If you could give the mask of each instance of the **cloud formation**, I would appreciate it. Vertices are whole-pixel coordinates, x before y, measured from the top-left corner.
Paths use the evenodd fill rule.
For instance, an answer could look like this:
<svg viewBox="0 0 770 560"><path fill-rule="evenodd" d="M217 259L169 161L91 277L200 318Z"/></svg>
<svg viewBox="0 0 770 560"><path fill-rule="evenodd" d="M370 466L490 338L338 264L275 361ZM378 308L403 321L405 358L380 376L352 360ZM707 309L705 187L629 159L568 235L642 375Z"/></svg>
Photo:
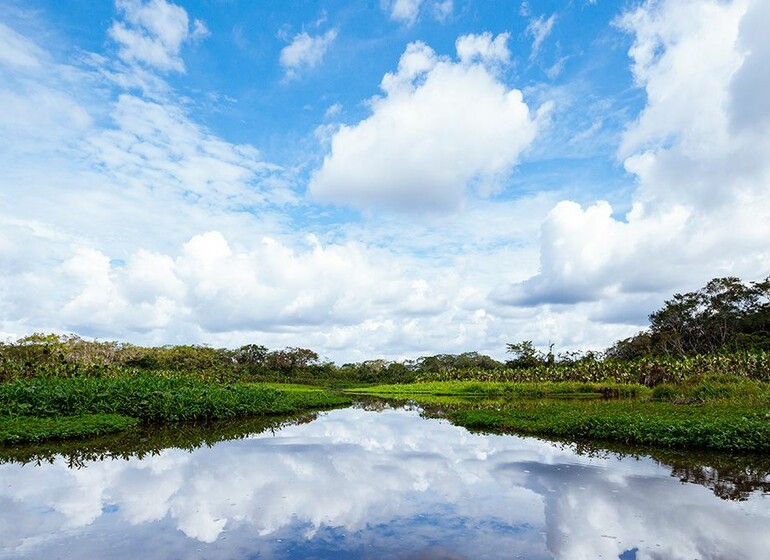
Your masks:
<svg viewBox="0 0 770 560"><path fill-rule="evenodd" d="M391 19L399 22L409 27L413 26L418 20L422 6L427 3L425 0L382 0L381 5L389 14ZM432 16L438 21L442 22L448 18L453 12L453 0L429 0L430 8Z"/></svg>
<svg viewBox="0 0 770 560"><path fill-rule="evenodd" d="M496 76L495 67L508 60L507 33L492 38L491 34L461 36L457 41L458 61L437 54L422 42L411 43L400 58L397 71L384 76L380 85L384 95L371 100L372 115L355 125L341 125L330 140L330 152L310 181L309 192L319 200L368 207L379 205L404 210L453 208L459 204L469 189L486 194L496 188L498 180L506 175L535 136L538 126L537 118L524 101L521 91L507 88Z"/></svg>
<svg viewBox="0 0 770 560"><path fill-rule="evenodd" d="M756 62L755 54L767 52L770 44L767 34L756 32L756 21L767 20L767 9L761 1L716 2L711 0L649 2L622 16L616 23L635 38L629 53L635 78L647 95L647 103L638 118L625 129L619 151L626 169L638 179L631 210L619 218L605 201L584 208L568 200L554 207L541 229L540 274L497 292L500 298L516 304L568 303L642 292L672 293L677 290L694 288L717 275L736 275L755 280L770 272L770 255L766 241L770 236L770 131L767 100L770 90L764 67Z"/></svg>
<svg viewBox="0 0 770 560"><path fill-rule="evenodd" d="M541 47L546 38L550 35L556 20L556 14L552 14L550 17L542 16L531 19L526 29L526 33L532 37L533 41L530 57L530 61L534 59L538 56Z"/></svg>
<svg viewBox="0 0 770 560"><path fill-rule="evenodd" d="M211 92L204 76L218 76L212 60L227 41L202 41L201 68L182 76L186 50L206 32L184 9L170 1L123 1L107 23L107 43L55 29L44 12L6 11L0 31L0 247L0 336L13 338L39 330L71 331L143 344L208 343L231 347L247 342L312 347L339 362L477 350L502 358L506 342L530 338L542 347L599 349L642 328L646 315L676 291L695 289L717 274L755 279L768 274L770 85L764 63L770 47L764 28L770 19L766 2L696 0L647 2L617 17L611 30L592 10L562 8L557 25L544 16L538 29L546 41L560 41L578 11L630 51L607 62L577 51L561 69L559 87L536 83L543 75L512 42L537 41L537 34L481 33L456 37L452 25L432 27L431 44L397 42L415 31L387 26L396 41L383 37L385 48L355 71L356 84L338 84L319 71L313 92L285 76L301 76L330 57L313 41L334 46L323 16L301 14L313 31L285 38L268 29L258 38L275 53L286 47L283 67L274 54L249 60L263 64L263 82L241 82L241 91ZM404 24L418 25L451 4L426 1L399 4ZM578 83L584 70L597 64L597 81ZM454 22L470 23L471 14L448 12ZM235 114L265 125L244 128ZM455 42L455 55L433 49ZM195 13L219 23L200 5ZM319 148L310 131L329 140ZM379 81L380 96L369 97Z"/></svg>
<svg viewBox="0 0 770 560"><path fill-rule="evenodd" d="M210 34L202 20L195 19L191 25L187 12L180 6L161 0L116 0L116 9L123 15L124 21L115 21L109 31L109 35L119 46L118 57L129 63L141 63L162 71L184 72L185 68L180 55L181 48L184 43L200 39Z"/></svg>
<svg viewBox="0 0 770 560"><path fill-rule="evenodd" d="M304 31L294 36L290 44L282 49L279 56L279 61L285 72L287 79L297 78L301 72L312 69L320 64L330 46L336 38L338 32L333 29L321 35L313 36Z"/></svg>

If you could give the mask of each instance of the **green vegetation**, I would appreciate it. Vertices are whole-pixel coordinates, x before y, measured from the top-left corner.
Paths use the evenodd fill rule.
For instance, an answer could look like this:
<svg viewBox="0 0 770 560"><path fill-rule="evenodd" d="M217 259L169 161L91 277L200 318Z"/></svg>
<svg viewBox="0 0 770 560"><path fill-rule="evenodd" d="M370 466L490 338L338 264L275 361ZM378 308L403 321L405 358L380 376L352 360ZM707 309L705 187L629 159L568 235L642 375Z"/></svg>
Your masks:
<svg viewBox="0 0 770 560"><path fill-rule="evenodd" d="M633 444L652 444L665 447L690 447L736 451L741 450L770 451L770 406L762 409L726 403L707 405L680 405L658 402L585 402L519 401L499 410L459 410L448 415L453 422L471 429L499 430L564 437L621 442Z"/></svg>
<svg viewBox="0 0 770 560"><path fill-rule="evenodd" d="M24 442L35 442L52 438L63 439L105 434L124 430L137 426L139 422L137 419L115 414L85 414L73 416L41 417L15 416L0 419L0 444L4 444Z"/></svg>
<svg viewBox="0 0 770 560"><path fill-rule="evenodd" d="M526 383L459 381L436 381L407 384L381 385L367 387L345 389L345 393L379 395L400 398L418 397L427 395L440 396L475 397L488 399L499 398L547 398L562 397L567 398L586 397L590 398L603 397L631 397L650 394L650 389L642 385L609 383L554 382Z"/></svg>
<svg viewBox="0 0 770 560"><path fill-rule="evenodd" d="M259 414L281 414L314 407L327 407L347 403L348 399L326 392L285 392L257 385L232 384L218 385L187 378L170 378L143 376L134 378L98 379L79 378L26 380L0 385L0 416L31 415L42 417L62 415L107 413L126 415L150 422L200 421L231 418Z"/></svg>
<svg viewBox="0 0 770 560"><path fill-rule="evenodd" d="M762 281L745 284L737 277L714 278L699 290L682 294L676 294L660 309L649 315L650 327L633 337L618 342L606 351L606 357L628 360L649 356L664 356L676 358L699 355L743 351L770 351L770 276Z"/></svg>
<svg viewBox="0 0 770 560"><path fill-rule="evenodd" d="M0 441L33 441L48 437L72 437L103 433L133 426L138 422L164 422L205 421L261 415L290 413L302 410L326 408L348 404L350 400L342 396L320 391L280 391L266 386L239 384L215 384L186 377L162 377L146 375L137 377L109 378L76 377L67 379L43 377L0 384Z"/></svg>

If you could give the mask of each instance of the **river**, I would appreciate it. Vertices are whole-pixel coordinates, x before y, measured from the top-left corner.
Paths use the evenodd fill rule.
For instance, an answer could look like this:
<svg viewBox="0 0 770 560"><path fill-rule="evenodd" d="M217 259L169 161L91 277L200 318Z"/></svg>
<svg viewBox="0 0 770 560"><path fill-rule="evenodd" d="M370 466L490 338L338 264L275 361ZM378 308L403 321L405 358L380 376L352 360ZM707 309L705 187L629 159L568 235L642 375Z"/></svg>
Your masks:
<svg viewBox="0 0 770 560"><path fill-rule="evenodd" d="M0 558L219 559L478 558L577 559L767 559L770 549L770 476L750 462L724 472L703 461L668 462L642 453L629 454L511 435L475 434L440 419L426 418L417 407L368 406L334 410L306 417L300 422L258 427L235 438L209 436L167 449L139 437L132 450L46 453L23 451L5 454L0 469ZM730 462L723 456L712 464Z"/></svg>

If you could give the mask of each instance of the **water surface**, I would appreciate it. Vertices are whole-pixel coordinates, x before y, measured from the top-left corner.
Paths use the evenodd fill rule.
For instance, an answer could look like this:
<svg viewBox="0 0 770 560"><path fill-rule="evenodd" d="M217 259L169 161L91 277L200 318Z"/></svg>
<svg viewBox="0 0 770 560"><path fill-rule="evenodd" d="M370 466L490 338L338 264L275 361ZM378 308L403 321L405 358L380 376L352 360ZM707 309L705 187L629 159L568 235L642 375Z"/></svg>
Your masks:
<svg viewBox="0 0 770 560"><path fill-rule="evenodd" d="M770 548L770 477L737 461L739 475L722 473L705 464L666 465L648 456L625 456L532 438L475 434L442 420L422 418L418 409L370 410L351 408L304 418L300 423L278 426L238 439L188 437L189 443L166 449L142 438L132 443L134 451L74 451L54 455L20 451L5 455L6 464L0 465L0 558L209 558L319 558L556 558L560 559L637 558L766 559ZM164 434L167 440L182 437L178 434Z"/></svg>

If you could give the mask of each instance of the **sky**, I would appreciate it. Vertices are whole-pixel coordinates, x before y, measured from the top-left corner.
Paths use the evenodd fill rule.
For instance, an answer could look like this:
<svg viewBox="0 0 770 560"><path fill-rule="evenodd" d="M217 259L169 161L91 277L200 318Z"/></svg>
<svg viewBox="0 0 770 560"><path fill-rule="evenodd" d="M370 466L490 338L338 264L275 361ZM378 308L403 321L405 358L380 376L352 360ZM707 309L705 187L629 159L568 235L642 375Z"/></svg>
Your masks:
<svg viewBox="0 0 770 560"><path fill-rule="evenodd" d="M531 340L542 350L599 350L646 327L647 316L675 293L693 290L722 275L757 281L770 275L770 34L770 3L762 0L565 1L409 0L298 2L124 0L0 0L0 338L10 340L35 332L55 332L148 345L201 344L231 348L250 343L311 348L336 363L476 351L503 358L506 343Z"/></svg>

